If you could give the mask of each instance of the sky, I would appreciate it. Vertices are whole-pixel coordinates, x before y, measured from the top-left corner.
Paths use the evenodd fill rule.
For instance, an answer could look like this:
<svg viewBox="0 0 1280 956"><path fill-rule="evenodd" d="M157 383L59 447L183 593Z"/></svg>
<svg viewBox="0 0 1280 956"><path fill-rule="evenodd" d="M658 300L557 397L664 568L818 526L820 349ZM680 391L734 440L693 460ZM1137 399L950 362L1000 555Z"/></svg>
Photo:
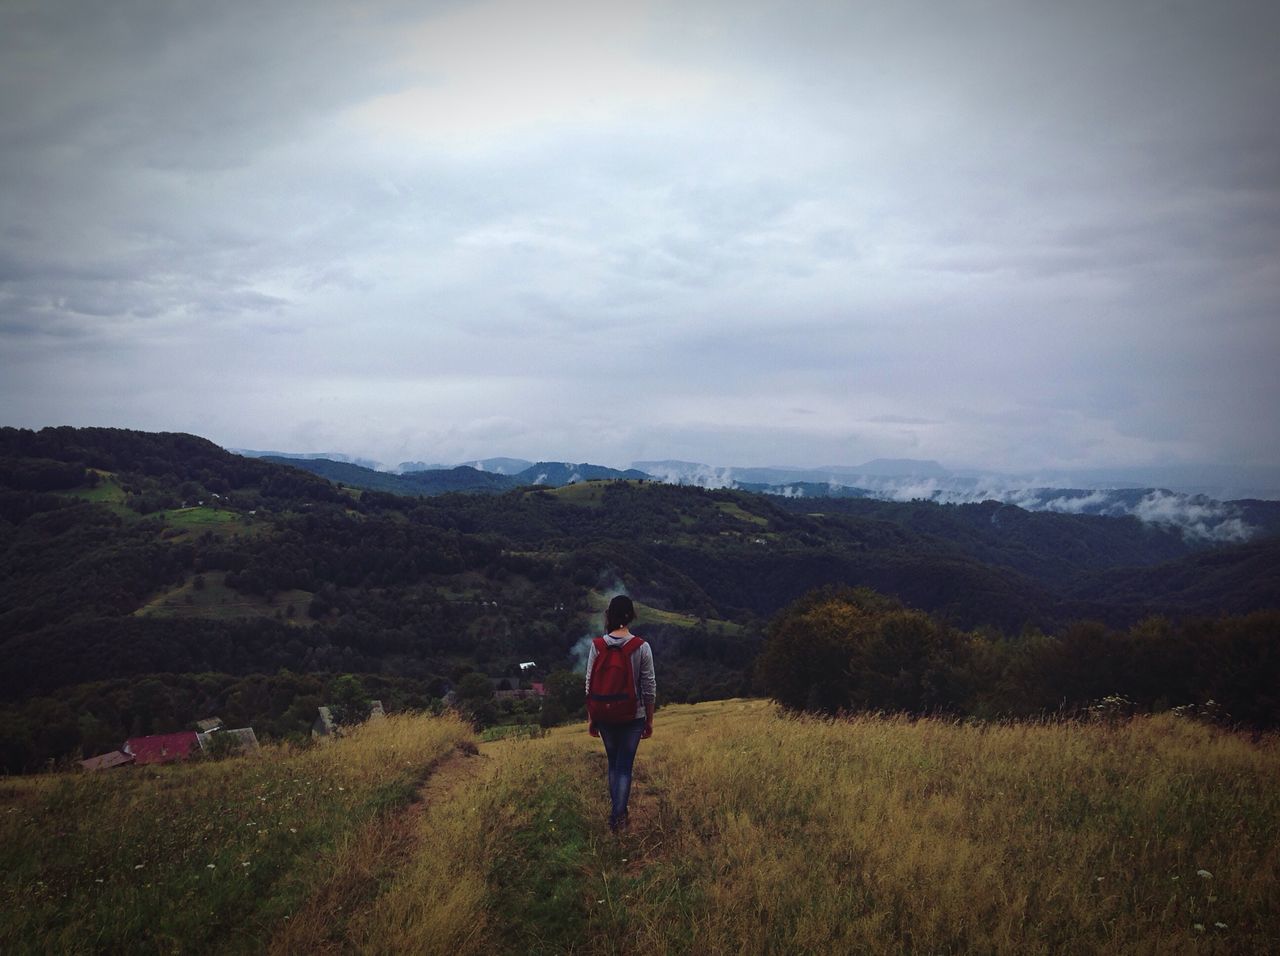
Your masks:
<svg viewBox="0 0 1280 956"><path fill-rule="evenodd" d="M1280 122L1280 5L1268 0L998 0L591 2L239 2L6 0L0 7L0 425L97 425L194 432L227 446L446 463L498 455L613 464L669 458L738 465L852 465L878 457L934 459L948 466L1024 470L1200 464L1280 466Z"/></svg>

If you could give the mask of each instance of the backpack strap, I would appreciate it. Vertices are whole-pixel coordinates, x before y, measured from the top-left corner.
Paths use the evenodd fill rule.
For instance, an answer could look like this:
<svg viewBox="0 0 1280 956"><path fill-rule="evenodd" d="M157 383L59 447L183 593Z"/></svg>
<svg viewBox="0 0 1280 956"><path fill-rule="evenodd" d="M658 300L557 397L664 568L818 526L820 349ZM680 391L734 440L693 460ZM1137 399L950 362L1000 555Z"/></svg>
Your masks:
<svg viewBox="0 0 1280 956"><path fill-rule="evenodd" d="M632 635L627 642L622 645L610 644L606 641L605 636L596 637L593 640L598 655L602 654L608 649L616 649L621 650L628 654L634 652L641 644L645 643L644 639L637 635Z"/></svg>

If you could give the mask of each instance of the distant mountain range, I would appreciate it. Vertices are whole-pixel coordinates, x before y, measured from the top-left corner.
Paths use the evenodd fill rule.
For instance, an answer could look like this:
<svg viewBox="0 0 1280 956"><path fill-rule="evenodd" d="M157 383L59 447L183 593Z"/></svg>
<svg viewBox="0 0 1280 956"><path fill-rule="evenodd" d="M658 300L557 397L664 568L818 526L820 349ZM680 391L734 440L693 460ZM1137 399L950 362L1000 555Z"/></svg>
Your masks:
<svg viewBox="0 0 1280 956"><path fill-rule="evenodd" d="M633 469L619 470L589 463L547 462L532 463L518 472L511 474L464 465L400 473L377 471L341 461L319 458L293 458L285 456L265 456L265 460L302 469L330 480L354 487L406 495L432 495L454 492L495 493L526 486L560 487L582 481L616 479L650 479L649 475ZM479 465L493 462L520 463L515 459L492 459Z"/></svg>
<svg viewBox="0 0 1280 956"><path fill-rule="evenodd" d="M269 450L257 450L237 448L227 448L226 450L245 457L271 459L326 460L356 465L360 467L372 470L379 470L382 464L375 460L350 456L339 452L297 453Z"/></svg>
<svg viewBox="0 0 1280 956"><path fill-rule="evenodd" d="M925 500L943 504L966 504L994 501L1028 510L1113 517L1133 516L1146 523L1176 527L1190 540L1233 542L1280 531L1280 502L1257 500L1226 500L1159 487L1061 487L1040 480L992 474L958 474L931 460L878 459L855 466L831 466L814 469L779 467L721 467L681 460L638 461L625 470L587 463L540 461L499 457L473 461L462 465L406 468L421 463L405 462L401 472L378 471L347 457L272 455L259 456L273 462L290 465L352 487L417 496L456 492L493 494L525 486L561 487L588 480L647 480L712 489L727 488L787 498L822 499L866 499L904 502Z"/></svg>

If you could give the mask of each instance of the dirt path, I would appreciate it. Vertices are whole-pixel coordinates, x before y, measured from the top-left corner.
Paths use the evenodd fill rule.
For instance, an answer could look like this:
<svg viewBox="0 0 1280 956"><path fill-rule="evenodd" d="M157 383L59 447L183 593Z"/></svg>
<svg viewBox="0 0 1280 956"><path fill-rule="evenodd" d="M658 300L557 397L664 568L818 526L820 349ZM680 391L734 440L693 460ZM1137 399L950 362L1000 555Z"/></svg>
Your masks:
<svg viewBox="0 0 1280 956"><path fill-rule="evenodd" d="M435 764L417 793L416 799L405 807L371 820L333 852L329 877L315 889L304 904L280 924L267 949L271 954L336 954L353 950L347 931L351 918L367 909L380 892L422 845L423 835L419 822L426 807L445 798L460 787L479 785L494 772L496 744L481 744L478 750L461 746Z"/></svg>

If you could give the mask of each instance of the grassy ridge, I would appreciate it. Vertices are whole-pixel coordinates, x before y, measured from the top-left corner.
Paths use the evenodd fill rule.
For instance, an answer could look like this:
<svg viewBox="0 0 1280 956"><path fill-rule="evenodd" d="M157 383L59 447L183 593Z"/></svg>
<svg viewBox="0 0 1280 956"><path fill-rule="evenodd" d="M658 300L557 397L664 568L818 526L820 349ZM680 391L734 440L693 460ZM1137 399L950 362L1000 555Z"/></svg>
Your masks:
<svg viewBox="0 0 1280 956"><path fill-rule="evenodd" d="M638 601L634 601L637 614L645 623L669 625L684 628L693 628L699 626L700 622L698 618L692 615L653 607ZM709 631L720 633L735 634L742 633L743 626L732 621L707 620L703 622ZM610 596L593 589L587 596L588 606L594 611L603 613L610 603Z"/></svg>
<svg viewBox="0 0 1280 956"><path fill-rule="evenodd" d="M4 952L129 952L596 953L1258 953L1280 949L1280 746L1161 716L1105 725L974 725L868 716L840 722L785 718L763 701L730 701L665 708L639 756L630 832L616 838L606 831L605 769L601 744L573 726L540 738L485 743L478 758L459 757L455 745L474 738L456 721L408 718L372 724L353 737L299 754L272 751L262 759L134 772L123 776L14 778L0 789L1 947ZM429 767L423 801L402 810Z"/></svg>
<svg viewBox="0 0 1280 956"><path fill-rule="evenodd" d="M437 804L426 826L451 828L431 860L405 873L385 902L404 901L371 917L367 939L389 941L373 951L610 953L626 951L736 953L816 952L923 953L1265 952L1280 946L1280 756L1274 739L1259 744L1170 718L1140 720L1114 728L1053 725L973 726L869 717L840 722L782 719L766 704L742 701L669 708L661 714L655 738L641 747L631 833L616 841L604 831L603 765L598 742L570 729L510 747L481 788L460 787ZM416 911L411 902L425 898L443 901Z"/></svg>
<svg viewBox="0 0 1280 956"><path fill-rule="evenodd" d="M293 613L286 618L288 623L300 626L311 626L316 622L306 614L314 592L297 589L284 590L269 597L242 593L226 586L224 572L210 572L202 576L205 583L197 588L194 577L157 595L134 612L135 616L180 617L198 617L203 619L226 620L248 617L272 618L282 616L291 604L294 608Z"/></svg>
<svg viewBox="0 0 1280 956"><path fill-rule="evenodd" d="M0 792L0 949L9 953L261 951L262 943L342 861L350 835L407 803L429 768L471 735L469 729L454 719L394 717L369 723L349 737L300 752L268 747L257 756L221 762L119 770L99 774L6 778Z"/></svg>

